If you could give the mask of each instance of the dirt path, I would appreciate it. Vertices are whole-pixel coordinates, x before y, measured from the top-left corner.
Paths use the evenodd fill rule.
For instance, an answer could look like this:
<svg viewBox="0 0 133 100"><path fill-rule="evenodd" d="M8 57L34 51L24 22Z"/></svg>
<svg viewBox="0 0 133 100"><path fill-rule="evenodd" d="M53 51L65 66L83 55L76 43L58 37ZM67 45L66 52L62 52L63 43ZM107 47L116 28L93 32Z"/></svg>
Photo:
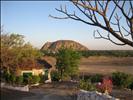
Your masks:
<svg viewBox="0 0 133 100"><path fill-rule="evenodd" d="M31 92L35 94L35 95L28 97L23 98L22 100L76 100L76 97L74 95L70 94L70 90L55 89L51 88L53 89L42 89L38 88L40 89L32 89Z"/></svg>
<svg viewBox="0 0 133 100"><path fill-rule="evenodd" d="M32 88L31 87L30 92L24 92L13 90L5 89L1 89L1 100L76 100L76 95L74 95L74 90L70 88L67 88L65 85L65 89L63 85L52 87L51 87L47 85L43 85L38 87Z"/></svg>
<svg viewBox="0 0 133 100"><path fill-rule="evenodd" d="M44 91L43 91L39 89L38 90L36 89L33 90L28 93L17 91L4 89L4 91L2 88L2 91L1 100L76 100L76 97L66 92L66 90L64 90L58 89L60 90L54 89L48 89Z"/></svg>
<svg viewBox="0 0 133 100"><path fill-rule="evenodd" d="M75 89L74 88L75 84L69 83L53 83L51 84L44 84L37 87L34 87L30 88L30 92L22 92L13 90L5 89L2 88L1 91L1 100L77 100L76 93L79 91ZM128 90L116 89L115 89L111 95L115 97L120 98L120 100L133 100L133 90L132 92Z"/></svg>

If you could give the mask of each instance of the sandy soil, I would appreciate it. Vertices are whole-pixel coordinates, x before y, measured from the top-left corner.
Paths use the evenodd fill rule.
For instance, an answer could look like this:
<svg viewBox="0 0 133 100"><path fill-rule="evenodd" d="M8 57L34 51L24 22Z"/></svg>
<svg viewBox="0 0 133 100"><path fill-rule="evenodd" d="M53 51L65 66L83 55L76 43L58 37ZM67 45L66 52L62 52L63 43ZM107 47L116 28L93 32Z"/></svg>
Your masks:
<svg viewBox="0 0 133 100"><path fill-rule="evenodd" d="M30 92L24 92L12 90L6 89L1 89L1 100L76 100L75 90L69 87L67 87L67 85L72 86L68 84L62 85L64 84L55 84L54 87L52 83L52 85L44 84L46 85L42 85L38 87L34 87L33 89L33 86L30 90Z"/></svg>

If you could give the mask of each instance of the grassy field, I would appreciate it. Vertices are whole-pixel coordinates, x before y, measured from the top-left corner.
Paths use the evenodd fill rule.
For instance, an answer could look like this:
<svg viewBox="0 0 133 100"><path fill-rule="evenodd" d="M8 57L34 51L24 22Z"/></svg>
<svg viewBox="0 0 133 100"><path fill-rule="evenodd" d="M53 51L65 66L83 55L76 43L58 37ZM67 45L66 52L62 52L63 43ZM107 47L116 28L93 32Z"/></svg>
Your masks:
<svg viewBox="0 0 133 100"><path fill-rule="evenodd" d="M113 57L97 56L92 56L87 58L83 57L81 58L79 68L81 74L93 74L97 73L104 74L109 74L116 71L119 71L131 74L133 74L133 57ZM46 61L49 61L52 65L56 65L56 60L55 58L50 56L47 56L44 58L48 60Z"/></svg>
<svg viewBox="0 0 133 100"><path fill-rule="evenodd" d="M87 74L93 74L97 73L104 74L109 74L116 71L119 71L131 74L133 74L133 57L110 57L98 56L100 57L96 56L92 56L94 57L82 58L81 57L81 61L79 69L80 69L80 73Z"/></svg>

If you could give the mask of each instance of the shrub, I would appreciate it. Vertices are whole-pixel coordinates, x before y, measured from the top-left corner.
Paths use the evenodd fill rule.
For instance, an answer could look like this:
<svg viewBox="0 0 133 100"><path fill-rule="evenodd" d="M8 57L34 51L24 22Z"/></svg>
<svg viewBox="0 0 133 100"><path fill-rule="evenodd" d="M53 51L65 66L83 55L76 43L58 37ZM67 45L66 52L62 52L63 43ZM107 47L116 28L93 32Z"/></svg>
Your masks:
<svg viewBox="0 0 133 100"><path fill-rule="evenodd" d="M90 78L92 83L102 82L103 76L104 75L99 74L95 74L97 75L92 75Z"/></svg>
<svg viewBox="0 0 133 100"><path fill-rule="evenodd" d="M35 75L33 76L32 77L32 83L35 84L40 82L40 76Z"/></svg>
<svg viewBox="0 0 133 100"><path fill-rule="evenodd" d="M97 84L97 88L100 92L105 93L111 93L112 91L112 86L113 88L112 81L109 77L104 77L101 84Z"/></svg>
<svg viewBox="0 0 133 100"><path fill-rule="evenodd" d="M18 84L22 84L23 82L23 76L19 76L17 77L16 78L16 83Z"/></svg>
<svg viewBox="0 0 133 100"><path fill-rule="evenodd" d="M5 78L5 82L9 83L10 81L10 74L6 72L5 72L3 77Z"/></svg>
<svg viewBox="0 0 133 100"><path fill-rule="evenodd" d="M10 83L14 84L16 80L16 76L12 74L11 73L9 79Z"/></svg>
<svg viewBox="0 0 133 100"><path fill-rule="evenodd" d="M45 81L45 76L43 75L39 75L40 79L40 83L44 83Z"/></svg>
<svg viewBox="0 0 133 100"><path fill-rule="evenodd" d="M121 72L115 72L111 74L113 75L112 76L113 84L121 88L126 88L131 84L132 80L132 76L128 74Z"/></svg>
<svg viewBox="0 0 133 100"><path fill-rule="evenodd" d="M60 76L58 72L56 71L52 71L51 73L51 77L52 81L59 81L60 80Z"/></svg>
<svg viewBox="0 0 133 100"><path fill-rule="evenodd" d="M84 81L86 80L81 79L83 80L80 80L79 84L79 88L85 90L89 91L93 91L97 89L96 88L95 85L92 84L90 80Z"/></svg>
<svg viewBox="0 0 133 100"><path fill-rule="evenodd" d="M86 80L90 79L91 76L89 75L81 75L78 77L82 80Z"/></svg>
<svg viewBox="0 0 133 100"><path fill-rule="evenodd" d="M133 81L129 84L128 88L132 90L133 90Z"/></svg>
<svg viewBox="0 0 133 100"><path fill-rule="evenodd" d="M24 84L31 84L32 82L32 73L23 73L23 77L24 79L23 80Z"/></svg>

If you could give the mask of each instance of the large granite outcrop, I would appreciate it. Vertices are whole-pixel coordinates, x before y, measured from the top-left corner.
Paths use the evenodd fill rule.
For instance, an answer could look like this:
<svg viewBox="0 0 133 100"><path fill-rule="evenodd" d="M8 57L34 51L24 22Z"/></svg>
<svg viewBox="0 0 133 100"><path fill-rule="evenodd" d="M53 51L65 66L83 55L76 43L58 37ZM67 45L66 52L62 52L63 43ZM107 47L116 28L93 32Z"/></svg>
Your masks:
<svg viewBox="0 0 133 100"><path fill-rule="evenodd" d="M67 48L72 48L72 49L80 51L84 51L88 50L88 48L77 42L70 40L57 40L59 41L51 42L46 42L41 49L42 50L44 50L56 52L62 47Z"/></svg>
<svg viewBox="0 0 133 100"><path fill-rule="evenodd" d="M120 100L120 99L113 97L107 94L105 94L95 91L90 91L80 90L79 94L78 92L77 100Z"/></svg>

